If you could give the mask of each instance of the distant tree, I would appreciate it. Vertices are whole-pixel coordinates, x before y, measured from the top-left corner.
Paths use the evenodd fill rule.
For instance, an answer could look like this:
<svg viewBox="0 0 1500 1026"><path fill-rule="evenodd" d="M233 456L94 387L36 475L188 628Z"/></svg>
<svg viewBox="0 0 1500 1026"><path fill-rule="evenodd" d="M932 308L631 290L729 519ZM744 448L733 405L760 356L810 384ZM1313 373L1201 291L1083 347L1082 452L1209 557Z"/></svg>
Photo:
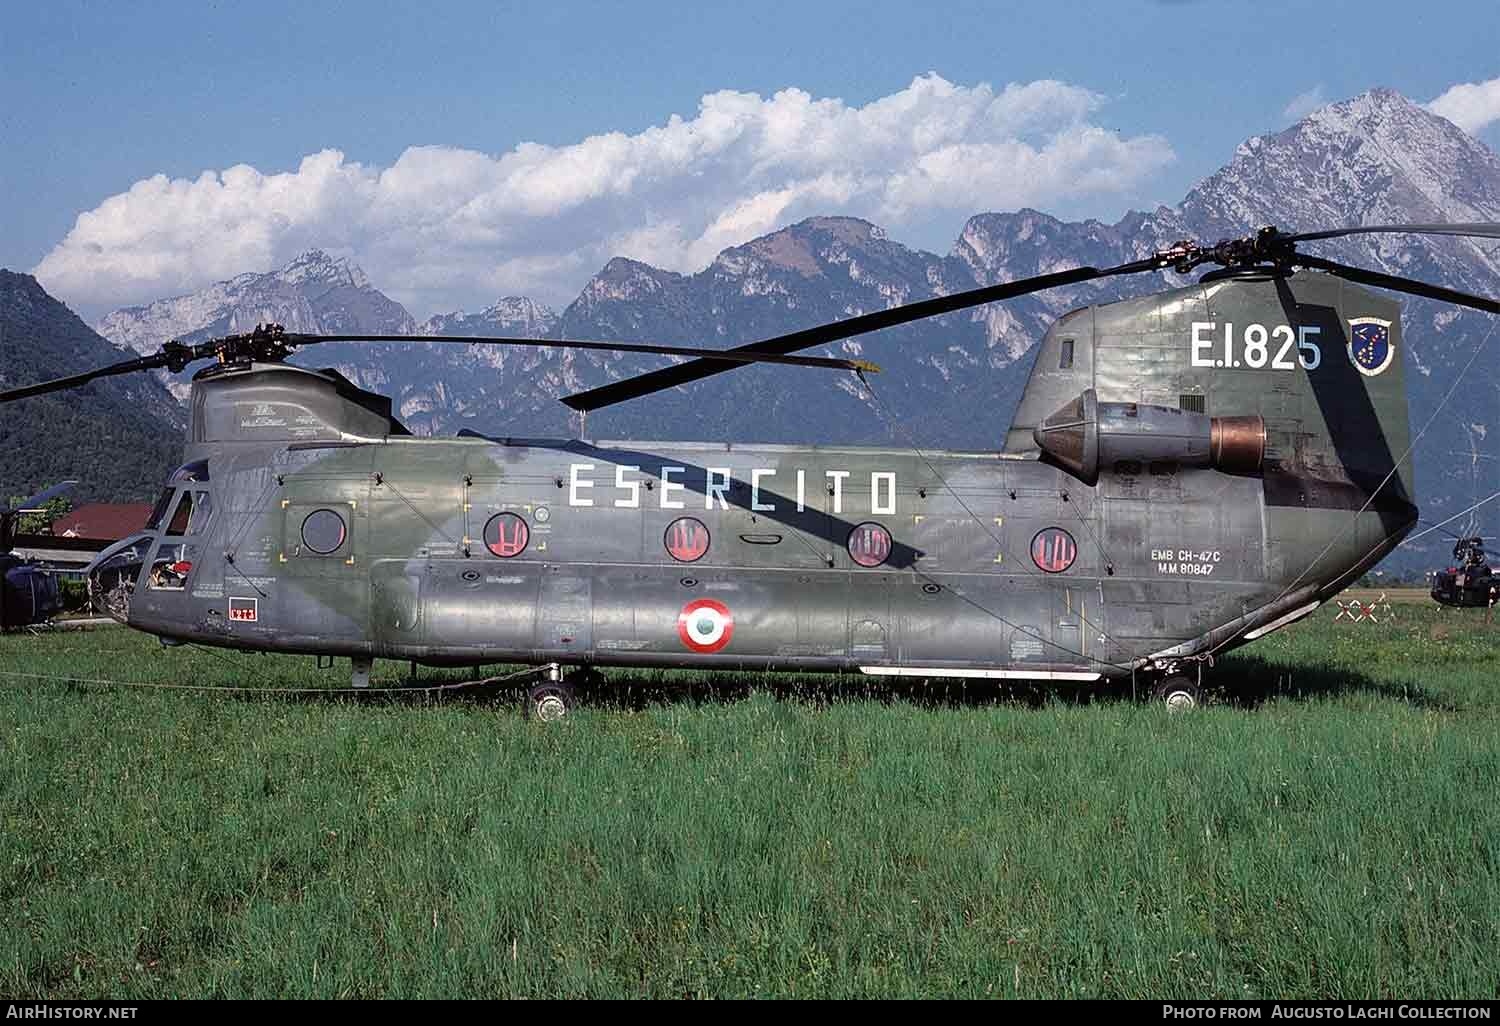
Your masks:
<svg viewBox="0 0 1500 1026"><path fill-rule="evenodd" d="M51 533L51 524L57 519L72 511L72 504L67 498L56 497L43 504L39 512L21 514L17 517L15 530L17 534L27 534L34 535ZM27 496L11 496L7 503L7 507L13 509L21 505Z"/></svg>

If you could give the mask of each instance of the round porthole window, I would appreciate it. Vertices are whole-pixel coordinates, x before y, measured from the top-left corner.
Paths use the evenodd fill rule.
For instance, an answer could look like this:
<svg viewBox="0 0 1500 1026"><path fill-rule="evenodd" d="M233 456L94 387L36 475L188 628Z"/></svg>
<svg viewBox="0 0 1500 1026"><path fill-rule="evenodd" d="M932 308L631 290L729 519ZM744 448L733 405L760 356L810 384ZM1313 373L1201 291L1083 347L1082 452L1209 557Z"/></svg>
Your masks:
<svg viewBox="0 0 1500 1026"><path fill-rule="evenodd" d="M708 529L701 521L691 517L683 517L670 522L664 533L664 546L675 561L687 563L696 562L706 554L710 545L710 535Z"/></svg>
<svg viewBox="0 0 1500 1026"><path fill-rule="evenodd" d="M529 542L529 527L523 518L513 513L505 512L491 517L484 527L483 539L486 546L493 555L502 558L510 558L521 554L526 548Z"/></svg>
<svg viewBox="0 0 1500 1026"><path fill-rule="evenodd" d="M342 547L346 538L346 526L342 517L332 509L318 509L311 513L304 519L301 530L303 546L311 552L321 555L332 554Z"/></svg>
<svg viewBox="0 0 1500 1026"><path fill-rule="evenodd" d="M1069 533L1061 528L1051 527L1038 532L1031 545L1031 555L1036 566L1047 573L1059 573L1067 570L1073 564L1077 553L1075 541Z"/></svg>
<svg viewBox="0 0 1500 1026"><path fill-rule="evenodd" d="M883 564L888 558L892 549L892 538L888 530L880 524L867 522L859 525L852 530L847 541L847 549L854 562L863 567L872 568Z"/></svg>

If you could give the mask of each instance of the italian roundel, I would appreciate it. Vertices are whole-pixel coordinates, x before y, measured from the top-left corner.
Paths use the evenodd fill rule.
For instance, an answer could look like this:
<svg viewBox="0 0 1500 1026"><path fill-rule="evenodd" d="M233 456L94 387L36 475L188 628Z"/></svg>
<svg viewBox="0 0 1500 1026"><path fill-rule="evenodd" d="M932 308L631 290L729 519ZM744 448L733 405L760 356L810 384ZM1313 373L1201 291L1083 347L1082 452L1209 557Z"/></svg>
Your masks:
<svg viewBox="0 0 1500 1026"><path fill-rule="evenodd" d="M1367 376L1376 376L1385 371L1392 361L1395 353L1395 347L1390 338L1391 321L1370 317L1350 319L1350 327L1348 348L1350 359L1361 373Z"/></svg>
<svg viewBox="0 0 1500 1026"><path fill-rule="evenodd" d="M723 603L710 599L696 599L684 606L678 618L677 628L680 639L689 650L700 653L713 653L722 650L730 641L733 634L734 622L731 612Z"/></svg>

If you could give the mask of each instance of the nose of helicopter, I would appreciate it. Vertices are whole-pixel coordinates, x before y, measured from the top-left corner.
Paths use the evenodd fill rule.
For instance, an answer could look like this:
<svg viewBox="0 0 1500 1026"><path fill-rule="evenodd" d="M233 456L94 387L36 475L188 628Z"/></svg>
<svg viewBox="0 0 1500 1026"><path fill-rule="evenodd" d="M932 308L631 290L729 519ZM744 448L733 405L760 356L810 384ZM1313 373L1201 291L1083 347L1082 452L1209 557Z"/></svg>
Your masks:
<svg viewBox="0 0 1500 1026"><path fill-rule="evenodd" d="M85 571L91 601L94 607L122 624L128 624L130 602L151 540L151 535L143 534L114 543L98 554Z"/></svg>

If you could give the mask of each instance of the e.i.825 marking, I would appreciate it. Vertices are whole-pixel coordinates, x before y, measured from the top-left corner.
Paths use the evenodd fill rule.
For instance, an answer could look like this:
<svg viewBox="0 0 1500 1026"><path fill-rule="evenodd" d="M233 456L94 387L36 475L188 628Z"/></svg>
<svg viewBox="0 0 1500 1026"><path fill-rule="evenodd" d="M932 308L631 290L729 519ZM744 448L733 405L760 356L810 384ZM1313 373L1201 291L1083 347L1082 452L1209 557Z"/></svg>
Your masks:
<svg viewBox="0 0 1500 1026"><path fill-rule="evenodd" d="M1236 337L1234 322L1224 322L1221 334L1217 322L1194 322L1191 327L1192 335L1191 367L1270 369L1277 370L1316 370L1321 364L1321 351L1317 340L1322 327L1314 325L1302 325L1294 329L1286 323L1269 327L1259 323L1246 324Z"/></svg>

